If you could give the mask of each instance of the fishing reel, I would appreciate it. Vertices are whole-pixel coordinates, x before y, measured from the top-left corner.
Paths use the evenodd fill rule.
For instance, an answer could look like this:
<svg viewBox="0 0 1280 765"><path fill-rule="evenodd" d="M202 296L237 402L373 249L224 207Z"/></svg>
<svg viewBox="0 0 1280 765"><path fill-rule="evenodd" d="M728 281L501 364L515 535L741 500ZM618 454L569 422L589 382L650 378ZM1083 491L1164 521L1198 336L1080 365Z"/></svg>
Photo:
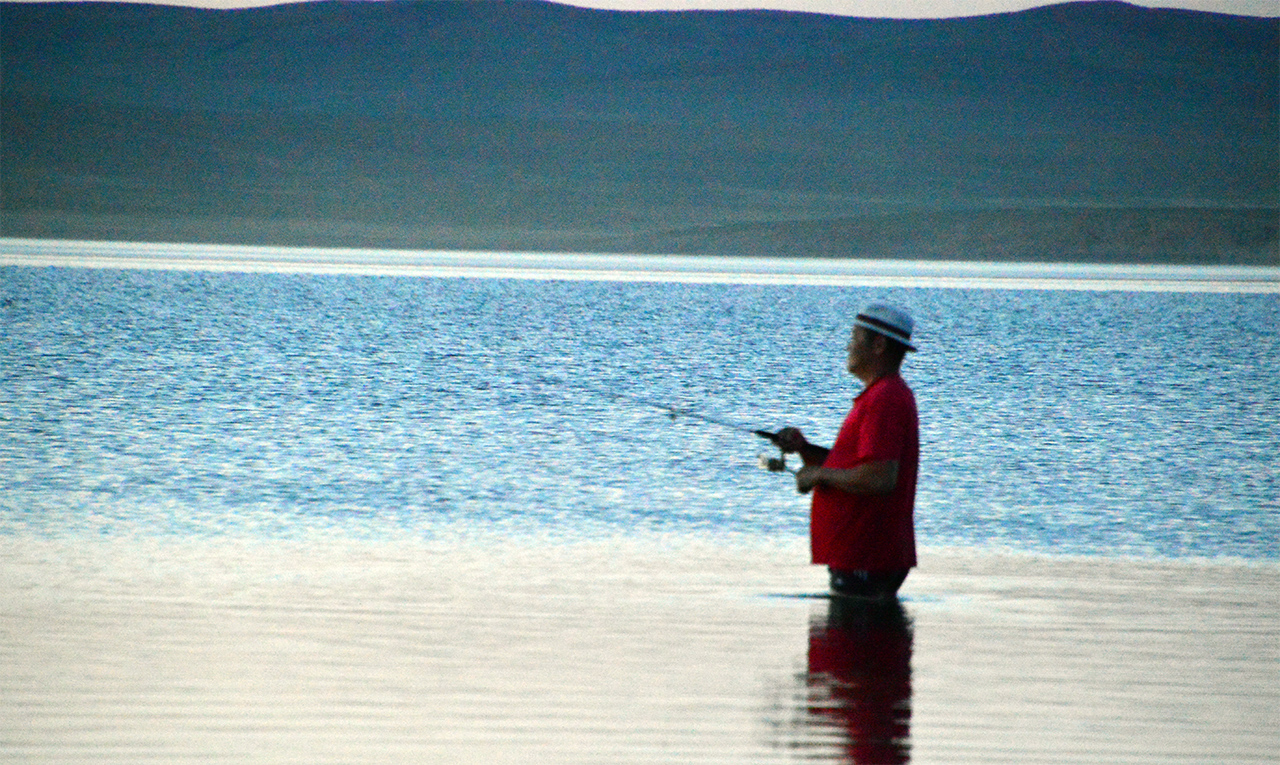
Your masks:
<svg viewBox="0 0 1280 765"><path fill-rule="evenodd" d="M760 467L771 472L788 472L793 474L797 472L786 463L786 453L781 451L778 434L763 430L753 430L754 434L771 442L779 447L780 452L777 457L772 457L765 454L758 455L758 463Z"/></svg>
<svg viewBox="0 0 1280 765"><path fill-rule="evenodd" d="M772 457L761 453L758 457L758 463L760 467L770 472L795 472L787 465L785 453L776 457Z"/></svg>

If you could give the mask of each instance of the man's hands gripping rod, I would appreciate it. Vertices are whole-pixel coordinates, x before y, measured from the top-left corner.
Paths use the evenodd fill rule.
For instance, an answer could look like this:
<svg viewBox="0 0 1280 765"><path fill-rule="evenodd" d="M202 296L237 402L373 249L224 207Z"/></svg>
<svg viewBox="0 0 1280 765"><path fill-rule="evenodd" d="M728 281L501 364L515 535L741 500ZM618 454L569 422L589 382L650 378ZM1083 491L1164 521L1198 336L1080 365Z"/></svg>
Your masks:
<svg viewBox="0 0 1280 765"><path fill-rule="evenodd" d="M761 457L761 466L773 472L791 472L796 476L797 490L801 493L808 493L821 481L821 466L829 453L829 449L810 443L798 428L786 427L775 433L757 430L756 434L770 441L779 448L782 454L777 458L769 458ZM786 454L798 453L805 465L795 471L786 464Z"/></svg>
<svg viewBox="0 0 1280 765"><path fill-rule="evenodd" d="M810 443L798 428L786 427L775 433L750 427L686 408L682 408L632 397L625 397L635 402L661 409L673 420L683 417L743 432L752 433L773 443L782 452L779 457L759 456L759 465L772 472L789 472L795 476L797 489L800 493L807 493L820 484L858 493L880 493L876 491L869 492L861 481L847 484L844 480L851 471L828 470L822 467L830 449ZM786 464L786 454L798 453L805 464L796 470ZM621 398L621 394L615 394L613 398ZM896 463L893 477L896 481Z"/></svg>

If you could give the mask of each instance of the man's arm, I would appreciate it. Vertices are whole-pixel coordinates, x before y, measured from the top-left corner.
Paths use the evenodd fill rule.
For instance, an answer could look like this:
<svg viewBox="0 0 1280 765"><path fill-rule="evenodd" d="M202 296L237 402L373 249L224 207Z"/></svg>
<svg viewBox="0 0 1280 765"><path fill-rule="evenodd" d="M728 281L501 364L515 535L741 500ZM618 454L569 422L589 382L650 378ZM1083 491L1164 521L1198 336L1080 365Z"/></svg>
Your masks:
<svg viewBox="0 0 1280 765"><path fill-rule="evenodd" d="M827 468L808 464L796 473L797 490L802 493L809 493L815 486L822 485L852 494L883 495L891 493L896 486L899 469L899 461L895 460L864 463L850 469Z"/></svg>

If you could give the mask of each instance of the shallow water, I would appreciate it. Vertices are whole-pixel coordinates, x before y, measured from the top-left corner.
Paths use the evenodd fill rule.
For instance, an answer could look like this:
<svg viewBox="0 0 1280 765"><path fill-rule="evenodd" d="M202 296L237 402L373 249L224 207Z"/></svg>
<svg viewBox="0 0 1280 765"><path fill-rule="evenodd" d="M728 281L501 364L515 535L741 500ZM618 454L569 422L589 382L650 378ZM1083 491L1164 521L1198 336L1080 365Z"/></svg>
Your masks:
<svg viewBox="0 0 1280 765"><path fill-rule="evenodd" d="M0 646L0 735L10 756L25 762L558 762L914 762L919 763L1268 762L1280 741L1274 718L1280 699L1280 621L1274 604L1280 573L1273 565L1120 561L928 550L903 589L904 621L838 609L829 600L803 597L822 590L821 573L802 564L803 546L686 538L559 543L495 539L467 542L314 540L309 542L104 540L72 544L23 540L0 554L4 621Z"/></svg>

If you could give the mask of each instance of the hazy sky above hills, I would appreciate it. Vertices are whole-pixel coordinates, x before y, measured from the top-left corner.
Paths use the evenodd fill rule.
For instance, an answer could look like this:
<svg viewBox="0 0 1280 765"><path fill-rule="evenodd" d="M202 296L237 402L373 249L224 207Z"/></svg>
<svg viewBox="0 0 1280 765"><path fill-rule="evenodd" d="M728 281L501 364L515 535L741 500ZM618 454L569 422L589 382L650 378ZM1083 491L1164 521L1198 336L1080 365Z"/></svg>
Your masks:
<svg viewBox="0 0 1280 765"><path fill-rule="evenodd" d="M586 7L634 10L662 10L696 8L768 8L852 16L915 18L966 16L1013 11L1052 4L1043 0L560 0L568 4ZM1280 3L1275 0L1129 0L1132 4L1150 7L1182 8L1242 15L1280 17ZM219 8L249 7L282 4L281 0L150 0L159 4ZM286 2L300 2L305 0L282 0ZM18 0L23 2L40 0ZM128 0L107 0L123 2Z"/></svg>

